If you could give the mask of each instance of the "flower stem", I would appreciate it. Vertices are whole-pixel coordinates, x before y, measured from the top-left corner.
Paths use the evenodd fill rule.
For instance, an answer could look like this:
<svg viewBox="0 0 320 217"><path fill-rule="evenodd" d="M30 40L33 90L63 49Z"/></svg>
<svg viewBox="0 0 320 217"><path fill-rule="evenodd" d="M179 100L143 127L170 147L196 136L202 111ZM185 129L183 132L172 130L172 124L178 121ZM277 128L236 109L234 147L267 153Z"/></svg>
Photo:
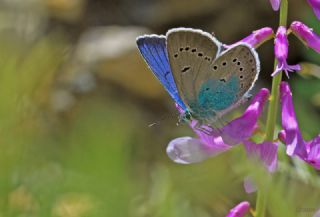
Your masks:
<svg viewBox="0 0 320 217"><path fill-rule="evenodd" d="M282 72L276 74L273 79L272 82L272 86L271 95L269 101L266 129L266 136L265 140L268 141L273 141L274 139L274 133L275 129L278 110L279 104L279 88L282 78ZM258 192L256 206L256 217L264 217L266 212L266 207L267 193L266 188L262 188ZM279 26L286 26L287 24L288 4L288 0L281 0ZM277 65L277 61L275 58L274 65L274 69L275 69ZM268 183L265 184L268 185Z"/></svg>
<svg viewBox="0 0 320 217"><path fill-rule="evenodd" d="M267 117L266 132L266 140L269 141L273 141L277 115L279 103L279 86L282 79L282 71L274 76L272 83L272 87L271 94L269 101L268 113ZM279 26L286 26L287 24L288 4L288 0L282 0L281 3L280 9L280 13ZM277 60L275 58L274 65L274 70L277 64Z"/></svg>

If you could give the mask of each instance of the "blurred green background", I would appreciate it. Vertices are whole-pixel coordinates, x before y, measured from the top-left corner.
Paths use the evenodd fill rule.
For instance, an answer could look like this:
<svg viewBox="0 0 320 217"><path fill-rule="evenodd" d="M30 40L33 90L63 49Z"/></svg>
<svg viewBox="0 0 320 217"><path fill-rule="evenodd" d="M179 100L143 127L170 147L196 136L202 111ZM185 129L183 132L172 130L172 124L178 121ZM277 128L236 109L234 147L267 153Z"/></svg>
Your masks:
<svg viewBox="0 0 320 217"><path fill-rule="evenodd" d="M0 217L138 217L224 217L230 209L242 200L248 200L254 208L256 193L246 194L243 187L243 178L252 176L259 188L264 188L266 181L272 177L246 157L242 145L197 165L177 165L170 161L165 152L166 146L170 140L180 136L195 136L188 126L176 126L177 119L172 101L163 88L148 69L135 45L135 39L138 35L152 33L163 34L170 28L180 26L198 28L214 33L219 40L227 44L238 41L256 29L266 26L277 27L277 13L273 12L268 0L187 0L86 0L0 0ZM298 159L290 160L282 155L279 170L274 174L269 188L267 216L279 217L290 216L311 216L320 206L320 187L319 174ZM297 114L305 138L309 139L320 132L320 108L319 55L307 49L294 37L290 37L290 54L289 63L303 62L302 76L292 75L290 81L293 91ZM262 64L262 71L254 92L261 87L270 87L273 62L273 41L258 49ZM289 20L302 20L320 33L320 25L305 1L290 0ZM161 122L153 127L147 126L157 121ZM237 115L245 106L236 110Z"/></svg>

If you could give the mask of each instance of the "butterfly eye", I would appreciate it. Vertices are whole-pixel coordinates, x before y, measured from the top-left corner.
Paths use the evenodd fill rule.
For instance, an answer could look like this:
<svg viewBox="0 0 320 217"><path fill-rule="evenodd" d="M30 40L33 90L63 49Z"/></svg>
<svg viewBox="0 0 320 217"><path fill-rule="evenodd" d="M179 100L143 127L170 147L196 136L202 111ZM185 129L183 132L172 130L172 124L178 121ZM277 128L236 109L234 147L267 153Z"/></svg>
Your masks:
<svg viewBox="0 0 320 217"><path fill-rule="evenodd" d="M186 112L184 115L184 119L187 120L191 120L191 116L192 117L190 112Z"/></svg>

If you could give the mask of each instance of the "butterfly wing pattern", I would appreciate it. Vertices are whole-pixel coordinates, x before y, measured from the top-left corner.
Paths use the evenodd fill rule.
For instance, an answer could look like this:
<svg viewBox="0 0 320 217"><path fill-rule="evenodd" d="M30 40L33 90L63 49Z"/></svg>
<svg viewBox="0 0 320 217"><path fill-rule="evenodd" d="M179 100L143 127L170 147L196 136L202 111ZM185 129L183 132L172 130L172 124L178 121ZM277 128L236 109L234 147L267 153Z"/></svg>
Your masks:
<svg viewBox="0 0 320 217"><path fill-rule="evenodd" d="M211 64L209 73L198 92L199 96L208 100L211 99L209 107L217 111L219 116L223 115L244 101L249 96L249 92L253 87L258 77L260 69L260 64L258 56L255 50L247 44L243 43L240 43L220 53L222 54Z"/></svg>
<svg viewBox="0 0 320 217"><path fill-rule="evenodd" d="M174 100L185 110L190 112L194 118L201 122L206 122L210 124L245 100L249 92L254 85L260 70L260 64L258 56L254 49L249 45L244 43L240 43L221 52L222 46L220 42L211 35L202 31L189 28L176 28L168 31L166 37L154 35L139 37L137 41L140 51L151 69L165 87Z"/></svg>
<svg viewBox="0 0 320 217"><path fill-rule="evenodd" d="M174 80L169 62L168 57L166 46L166 40L165 36L151 35L145 35L137 38L137 43L139 50L141 54L152 71L165 88L169 94L182 109L186 111L186 106L182 101L180 97Z"/></svg>
<svg viewBox="0 0 320 217"><path fill-rule="evenodd" d="M172 71L180 96L189 109L193 110L192 106L197 100L197 95L196 91L199 87L205 78L204 76L208 70L210 64L218 55L221 49L220 43L211 35L200 30L196 30L188 28L176 28L168 31L167 36L167 47L169 59Z"/></svg>

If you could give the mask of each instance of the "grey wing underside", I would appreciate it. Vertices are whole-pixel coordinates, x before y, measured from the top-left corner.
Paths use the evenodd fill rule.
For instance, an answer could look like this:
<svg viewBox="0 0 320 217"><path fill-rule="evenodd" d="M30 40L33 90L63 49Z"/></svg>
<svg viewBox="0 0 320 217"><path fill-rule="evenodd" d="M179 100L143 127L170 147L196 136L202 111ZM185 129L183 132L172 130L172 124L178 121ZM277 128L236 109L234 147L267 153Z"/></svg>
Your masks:
<svg viewBox="0 0 320 217"><path fill-rule="evenodd" d="M234 103L235 105L244 97L248 96L248 93L252 88L257 80L260 69L260 63L258 55L254 49L249 45L245 43L240 43L222 52L220 56L211 64L210 69L209 75L206 79L216 79L219 75L218 79L223 82L228 82L231 78L235 76L239 81L239 91L237 92L236 99Z"/></svg>
<svg viewBox="0 0 320 217"><path fill-rule="evenodd" d="M235 99L231 105L226 108L222 110L216 111L216 116L209 121L214 122L221 117L244 102L248 101L251 96L249 93L253 87L258 77L260 70L260 63L258 55L254 49L249 45L245 43L240 43L232 47L231 47L223 52L221 54L210 66L211 71L207 79L217 79L217 76L219 76L218 81L226 83L230 82L232 77L237 79L238 86L239 88L236 93ZM225 101L222 97L220 101Z"/></svg>
<svg viewBox="0 0 320 217"><path fill-rule="evenodd" d="M221 43L210 34L202 31L189 28L177 28L169 30L166 36L167 38L167 47L169 60L172 71L177 87L180 96L186 105L189 106L191 102L197 100L197 91L200 87L202 81L208 77L209 67L219 54L221 49Z"/></svg>
<svg viewBox="0 0 320 217"><path fill-rule="evenodd" d="M253 87L258 77L260 70L260 63L258 55L254 49L249 45L245 43L239 43L229 48L221 53L217 59L211 63L205 81L212 80L219 82L220 86L226 85L231 88L226 90L227 94L218 95L221 102L225 101L227 97L234 94L235 97L232 103L226 107L220 110L215 110L216 117L212 117L211 122L213 122L218 118L222 116L241 104L247 101L250 96L249 92ZM234 93L234 88L236 85L238 89ZM200 89L197 89L197 94L199 94ZM219 92L219 90L217 89L213 91ZM236 81L235 84L231 82Z"/></svg>

